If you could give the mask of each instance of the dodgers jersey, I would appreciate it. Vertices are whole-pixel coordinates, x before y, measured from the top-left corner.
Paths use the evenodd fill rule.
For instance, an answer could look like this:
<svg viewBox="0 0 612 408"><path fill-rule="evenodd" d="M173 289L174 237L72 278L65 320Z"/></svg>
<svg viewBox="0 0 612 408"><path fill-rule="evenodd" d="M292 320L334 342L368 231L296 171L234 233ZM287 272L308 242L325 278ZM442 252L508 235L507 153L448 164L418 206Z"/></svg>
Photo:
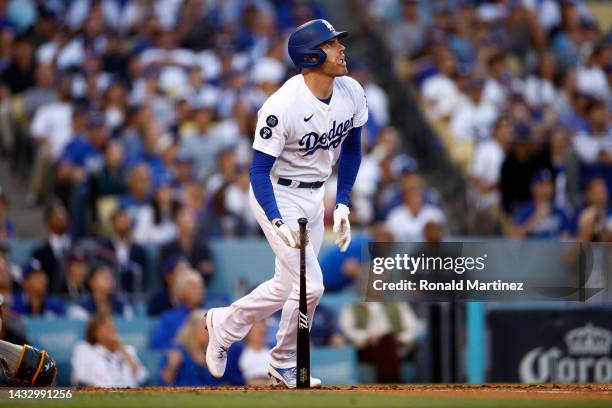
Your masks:
<svg viewBox="0 0 612 408"><path fill-rule="evenodd" d="M368 111L364 91L357 81L347 76L335 77L332 96L328 105L314 96L305 83L303 74L299 74L286 81L281 88L271 95L258 112L258 119L253 148L277 158L270 174L274 178L285 178L302 182L326 181L331 174L333 166L339 157L341 144L352 128L361 127L368 121Z"/></svg>

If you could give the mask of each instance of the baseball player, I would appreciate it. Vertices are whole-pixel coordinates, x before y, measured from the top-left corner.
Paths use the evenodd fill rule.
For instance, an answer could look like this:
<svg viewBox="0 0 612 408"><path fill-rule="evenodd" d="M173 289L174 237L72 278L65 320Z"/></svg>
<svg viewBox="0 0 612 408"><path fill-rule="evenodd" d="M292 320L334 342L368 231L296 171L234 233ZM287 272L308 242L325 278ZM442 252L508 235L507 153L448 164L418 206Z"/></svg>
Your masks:
<svg viewBox="0 0 612 408"><path fill-rule="evenodd" d="M267 371L273 383L291 388L296 387L296 347L299 294L299 260L298 219L305 216L309 222L309 241L306 247L306 265L307 299L310 322L324 290L322 272L317 259L324 232L324 184L331 174L333 165L339 160L336 206L333 215L333 231L340 233L336 242L343 252L351 241L348 201L361 161L361 127L366 123L368 116L364 92L358 82L348 76L344 47L339 40L347 36L346 31L336 31L328 21L317 19L306 23L295 30L289 38L288 51L293 63L302 69L301 73L291 78L267 100L259 111L253 150L253 162L250 172L250 205L276 257L274 277L260 285L249 294L227 307L210 309L205 320L210 339L206 351L207 366L213 376L220 377L225 373L228 346L245 337L253 323L261 320L282 309L276 345L271 351L271 363ZM320 379L311 378L311 387L320 387Z"/></svg>

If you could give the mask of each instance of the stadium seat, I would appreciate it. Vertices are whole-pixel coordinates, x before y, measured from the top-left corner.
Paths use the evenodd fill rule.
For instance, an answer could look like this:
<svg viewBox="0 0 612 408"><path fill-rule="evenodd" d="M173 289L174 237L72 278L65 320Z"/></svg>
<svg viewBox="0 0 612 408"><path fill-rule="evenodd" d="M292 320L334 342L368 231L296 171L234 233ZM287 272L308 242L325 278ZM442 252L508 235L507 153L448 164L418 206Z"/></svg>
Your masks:
<svg viewBox="0 0 612 408"><path fill-rule="evenodd" d="M349 385L358 383L357 372L356 354L353 347L346 346L344 347L325 347L313 348L311 352L311 368L312 376L321 379L324 385Z"/></svg>

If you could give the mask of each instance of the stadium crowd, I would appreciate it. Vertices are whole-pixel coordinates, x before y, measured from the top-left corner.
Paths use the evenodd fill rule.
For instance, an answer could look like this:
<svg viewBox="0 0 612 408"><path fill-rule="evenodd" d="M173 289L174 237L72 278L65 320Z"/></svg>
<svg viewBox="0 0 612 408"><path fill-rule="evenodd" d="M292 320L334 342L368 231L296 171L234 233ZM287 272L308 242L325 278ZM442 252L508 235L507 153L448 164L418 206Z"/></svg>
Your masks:
<svg viewBox="0 0 612 408"><path fill-rule="evenodd" d="M155 376L164 384L188 385L219 384L202 365L206 333L202 331L202 308L229 300L206 295L206 287L215 277L214 255L208 243L212 239L259 236L259 228L248 207L250 150L259 107L295 71L286 54L286 38L294 27L313 18L326 18L326 10L311 0L156 0L81 0L48 2L0 0L0 160L9 162L13 178L27 181L26 203L15 203L0 186L0 292L10 303L2 336L15 340L26 337L18 316L61 316L88 321L84 341L73 350L73 381L78 384L136 386ZM425 116L468 181L468 230L459 233L549 239L608 240L612 235L612 208L608 199L612 183L612 91L612 33L603 31L582 0L459 0L455 1L363 0L371 22L379 24L400 79L416 95ZM419 173L419 159L402 153L407 144L392 123L388 98L364 62L351 60L348 70L366 90L370 117L364 133L364 157L351 202L353 224L362 228L345 255L334 248L320 254L328 292L350 290L359 272L360 244L370 241L441 241L449 234L443 201ZM368 307L348 305L339 316L321 305L315 316L312 339L316 345L356 344L364 361L376 361L381 349L411 348L421 328L409 307L380 306L375 312L389 319L370 323ZM271 321L256 325L231 361L225 382L259 384L264 372ZM160 373L147 373L133 348L122 343L112 318L130 318L139 312L160 319L150 338L150 348L165 352ZM8 242L21 238L8 214L9 205L43 207L47 234L25 265L12 264ZM82 361L95 361L116 378L94 378L82 369ZM396 381L398 367L377 367L380 380ZM326 185L328 219L335 199L335 180Z"/></svg>

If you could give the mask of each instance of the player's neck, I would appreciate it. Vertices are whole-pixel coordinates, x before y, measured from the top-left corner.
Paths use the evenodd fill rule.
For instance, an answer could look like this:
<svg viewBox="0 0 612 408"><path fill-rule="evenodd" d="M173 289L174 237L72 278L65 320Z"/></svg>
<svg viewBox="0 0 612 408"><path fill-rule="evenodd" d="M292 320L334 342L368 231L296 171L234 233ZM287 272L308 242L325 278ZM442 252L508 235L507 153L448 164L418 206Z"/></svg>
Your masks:
<svg viewBox="0 0 612 408"><path fill-rule="evenodd" d="M327 99L331 97L333 90L334 81L334 77L329 76L319 72L313 71L308 71L303 74L305 83L311 92L316 98L321 99Z"/></svg>

